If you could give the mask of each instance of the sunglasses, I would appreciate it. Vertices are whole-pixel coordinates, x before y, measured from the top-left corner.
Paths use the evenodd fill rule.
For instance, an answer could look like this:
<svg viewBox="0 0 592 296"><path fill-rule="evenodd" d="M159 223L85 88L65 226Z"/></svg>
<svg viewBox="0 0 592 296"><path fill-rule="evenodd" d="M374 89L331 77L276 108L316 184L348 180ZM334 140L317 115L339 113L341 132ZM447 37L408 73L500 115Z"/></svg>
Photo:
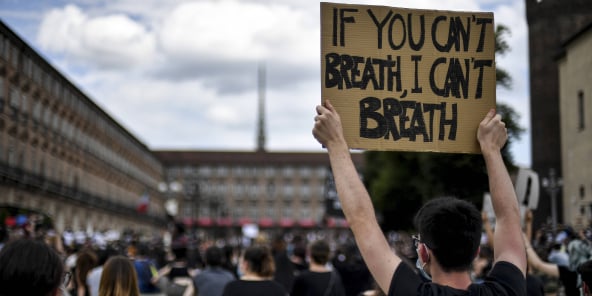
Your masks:
<svg viewBox="0 0 592 296"><path fill-rule="evenodd" d="M412 235L411 237L413 241L413 244L416 250L418 248L419 244L423 244L427 247L431 249L429 245L422 241L421 240L419 235Z"/></svg>

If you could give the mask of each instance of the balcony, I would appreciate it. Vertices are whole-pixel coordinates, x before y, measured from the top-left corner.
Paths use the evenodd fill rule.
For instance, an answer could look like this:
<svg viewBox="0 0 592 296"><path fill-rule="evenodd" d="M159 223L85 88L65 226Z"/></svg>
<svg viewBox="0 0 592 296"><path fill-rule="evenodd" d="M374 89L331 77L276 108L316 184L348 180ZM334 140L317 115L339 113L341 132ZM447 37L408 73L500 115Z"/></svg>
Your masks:
<svg viewBox="0 0 592 296"><path fill-rule="evenodd" d="M0 184L11 186L15 186L21 189L38 193L42 195L48 195L64 199L68 201L103 210L113 214L131 217L135 217L147 223L155 225L166 225L166 218L147 214L138 215L135 208L110 200L104 198L72 186L68 186L60 182L50 180L40 175L31 173L26 171L21 168L10 166L4 162L0 162Z"/></svg>

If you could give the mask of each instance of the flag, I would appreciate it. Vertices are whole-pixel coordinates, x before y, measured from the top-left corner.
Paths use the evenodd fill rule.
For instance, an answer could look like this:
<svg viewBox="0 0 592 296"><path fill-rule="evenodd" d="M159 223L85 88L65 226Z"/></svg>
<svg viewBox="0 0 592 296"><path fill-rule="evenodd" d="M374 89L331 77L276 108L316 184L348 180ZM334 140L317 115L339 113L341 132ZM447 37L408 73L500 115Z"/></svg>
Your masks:
<svg viewBox="0 0 592 296"><path fill-rule="evenodd" d="M144 193L140 198L139 202L136 209L138 213L145 213L148 211L149 201L149 197L147 193Z"/></svg>

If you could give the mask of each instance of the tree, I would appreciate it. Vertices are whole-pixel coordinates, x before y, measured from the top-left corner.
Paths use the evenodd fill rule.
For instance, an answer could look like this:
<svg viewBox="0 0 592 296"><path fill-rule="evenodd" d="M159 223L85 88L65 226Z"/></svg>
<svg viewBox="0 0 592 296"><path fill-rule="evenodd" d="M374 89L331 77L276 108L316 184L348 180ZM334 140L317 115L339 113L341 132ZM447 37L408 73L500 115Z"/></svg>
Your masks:
<svg viewBox="0 0 592 296"><path fill-rule="evenodd" d="M483 193L488 191L488 182L484 162L481 155L417 152L399 152L369 151L365 152L366 166L364 173L364 179L378 211L382 213L383 219L381 223L384 229L402 229L407 230L413 228L413 216L425 201L436 197L453 196L469 200L480 207L482 203ZM508 129L509 139L502 152L506 165L512 172L516 167L509 149L515 139L519 139L524 130L518 123L519 115L510 106L498 103L497 110L502 116ZM499 24L496 28L496 55L506 54L509 48L503 37L510 32L508 28ZM508 72L496 66L496 83L502 87L509 88L511 84L511 78Z"/></svg>

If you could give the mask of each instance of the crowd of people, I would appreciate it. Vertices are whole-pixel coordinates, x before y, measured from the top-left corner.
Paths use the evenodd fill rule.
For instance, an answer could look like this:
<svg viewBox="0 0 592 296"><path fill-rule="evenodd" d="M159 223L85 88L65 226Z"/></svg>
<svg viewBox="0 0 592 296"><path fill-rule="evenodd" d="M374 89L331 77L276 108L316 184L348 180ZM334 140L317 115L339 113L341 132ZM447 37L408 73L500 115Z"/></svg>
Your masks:
<svg viewBox="0 0 592 296"><path fill-rule="evenodd" d="M231 296L252 295L287 296L438 295L554 295L563 296L592 295L592 245L589 231L563 227L559 229L540 228L534 234L532 228L532 214L529 210L522 216L510 178L502 160L500 151L507 139L507 132L500 116L491 109L479 126L477 137L486 163L496 226L491 225L487 216L466 200L451 198L437 198L425 203L415 216L416 235L400 232L384 234L378 223L371 200L354 167L343 135L339 116L331 104L327 101L318 107L313 136L327 148L340 200L351 231L347 236L331 237L321 231L314 233L261 233L256 237L228 241L220 240L197 240L180 223L171 227L170 240L134 236L132 232L117 240L74 239L67 233L60 235L51 230L36 234L34 229L14 233L0 248L0 296L26 295L35 296L71 295L76 296L137 296L141 295L180 296ZM549 279L554 279L558 284L551 292Z"/></svg>
<svg viewBox="0 0 592 296"><path fill-rule="evenodd" d="M175 237L168 247L162 239L154 238L147 240L131 232L115 241L96 241L90 236L83 240L68 240L66 235L61 235L61 244L56 244L55 235L25 237L17 233L2 249L0 255L0 295L60 295L86 296L109 295L152 295L156 296L179 295L345 295L349 296L372 295L384 295L389 291L380 290L351 235L328 237L323 231L267 234L251 240L216 240L195 241L178 224ZM532 214L527 211L524 222L525 246L529 267L526 277L528 295L546 295L575 296L580 294L592 269L592 246L589 230L574 231L571 227L560 226L556 231L544 226L532 233ZM474 283L484 283L494 263L494 232L487 215L483 214L479 250L471 265L470 276ZM386 236L392 252L399 255L406 264L421 274L422 267L415 264L420 260L417 245L419 240L406 231L390 232Z"/></svg>

